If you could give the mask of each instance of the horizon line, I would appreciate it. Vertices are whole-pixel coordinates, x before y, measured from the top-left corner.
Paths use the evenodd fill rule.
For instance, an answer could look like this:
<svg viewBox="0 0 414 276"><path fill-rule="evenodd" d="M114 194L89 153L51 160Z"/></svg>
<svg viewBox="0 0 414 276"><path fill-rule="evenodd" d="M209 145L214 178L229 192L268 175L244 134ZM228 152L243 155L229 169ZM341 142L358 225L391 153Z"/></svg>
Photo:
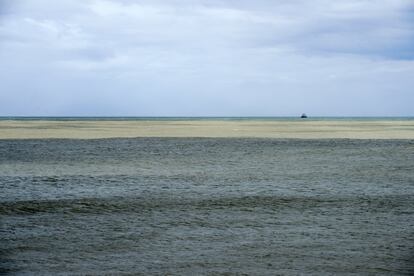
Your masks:
<svg viewBox="0 0 414 276"><path fill-rule="evenodd" d="M125 115L127 116L121 115L0 115L0 118L300 118L300 115L263 115L237 116L233 115L229 116L219 116L215 115L211 116L207 115L195 116L171 116L167 115L161 116L154 116ZM317 115L313 116L308 114L308 119L311 118L414 118L414 115L361 115L351 115L353 116L345 115Z"/></svg>

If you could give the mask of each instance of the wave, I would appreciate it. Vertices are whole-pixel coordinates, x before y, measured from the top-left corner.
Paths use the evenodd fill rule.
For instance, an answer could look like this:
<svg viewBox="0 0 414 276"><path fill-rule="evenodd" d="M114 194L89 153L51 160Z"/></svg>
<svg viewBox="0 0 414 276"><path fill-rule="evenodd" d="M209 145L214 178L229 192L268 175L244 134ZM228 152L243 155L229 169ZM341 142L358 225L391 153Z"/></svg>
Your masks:
<svg viewBox="0 0 414 276"><path fill-rule="evenodd" d="M233 208L241 210L251 211L255 208L305 210L316 208L333 208L344 209L351 208L371 212L380 212L393 210L395 212L405 212L413 209L414 201L414 195L393 195L389 196L365 196L333 197L298 197L262 196L223 197L206 199L196 199L176 197L175 198L135 197L95 198L69 199L41 200L30 200L0 203L0 215L28 215L40 213L93 213L136 212L161 209L177 210L200 209L208 210Z"/></svg>

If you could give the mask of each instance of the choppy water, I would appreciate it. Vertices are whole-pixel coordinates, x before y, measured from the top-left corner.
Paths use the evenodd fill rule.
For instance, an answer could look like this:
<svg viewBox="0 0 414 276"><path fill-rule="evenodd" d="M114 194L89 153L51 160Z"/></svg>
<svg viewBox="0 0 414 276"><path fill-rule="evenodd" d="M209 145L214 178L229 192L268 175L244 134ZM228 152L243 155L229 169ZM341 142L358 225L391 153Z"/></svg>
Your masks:
<svg viewBox="0 0 414 276"><path fill-rule="evenodd" d="M374 275L409 275L413 272L414 234L414 140L306 140L167 138L139 138L135 139L71 140L0 140L0 240L0 268L2 273L52 275L65 274L94 275L132 273L146 275L248 274L253 275L322 275L345 274Z"/></svg>

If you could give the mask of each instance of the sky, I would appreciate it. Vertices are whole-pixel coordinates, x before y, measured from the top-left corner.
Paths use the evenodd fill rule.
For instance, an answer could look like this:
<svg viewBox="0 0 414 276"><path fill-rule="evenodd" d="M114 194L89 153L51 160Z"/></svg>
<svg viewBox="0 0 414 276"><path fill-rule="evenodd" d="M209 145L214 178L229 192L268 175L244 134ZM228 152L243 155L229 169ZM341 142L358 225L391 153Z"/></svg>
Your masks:
<svg viewBox="0 0 414 276"><path fill-rule="evenodd" d="M410 0L196 0L135 1L128 0L0 0L0 116L298 116L304 112L311 116L414 116L414 1Z"/></svg>

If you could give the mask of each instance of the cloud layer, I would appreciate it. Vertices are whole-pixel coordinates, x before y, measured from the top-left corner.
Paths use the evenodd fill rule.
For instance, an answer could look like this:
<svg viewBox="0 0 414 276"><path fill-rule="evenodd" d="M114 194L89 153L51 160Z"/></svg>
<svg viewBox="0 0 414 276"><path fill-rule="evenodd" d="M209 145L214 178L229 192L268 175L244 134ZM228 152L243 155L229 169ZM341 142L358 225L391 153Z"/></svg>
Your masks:
<svg viewBox="0 0 414 276"><path fill-rule="evenodd" d="M215 1L188 0L176 1L89 1L7 0L0 3L0 116L19 115L194 116L288 116L306 112L314 115L393 116L414 116L410 103L414 102L414 6L410 0L355 0L331 1L325 0L307 1L303 0Z"/></svg>

